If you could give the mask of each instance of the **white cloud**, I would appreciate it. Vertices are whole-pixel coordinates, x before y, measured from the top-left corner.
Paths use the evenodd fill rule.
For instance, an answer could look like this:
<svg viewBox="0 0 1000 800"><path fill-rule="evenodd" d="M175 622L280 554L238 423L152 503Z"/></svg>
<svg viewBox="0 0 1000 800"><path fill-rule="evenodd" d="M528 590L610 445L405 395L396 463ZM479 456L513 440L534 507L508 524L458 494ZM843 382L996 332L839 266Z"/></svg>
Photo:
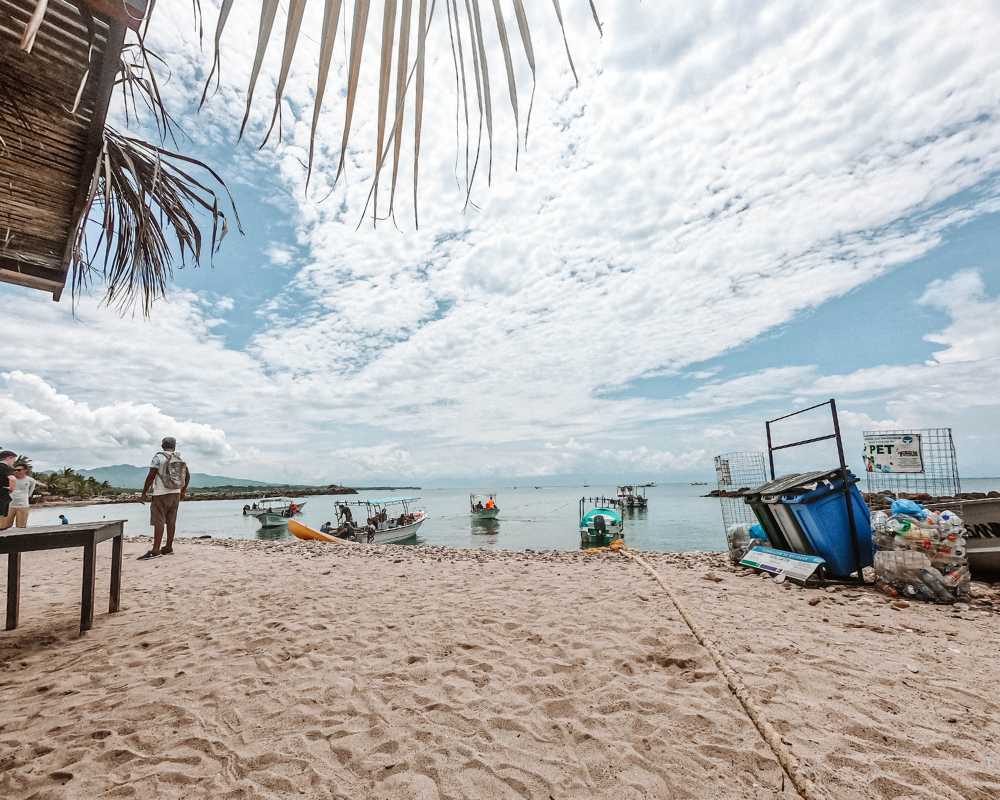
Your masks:
<svg viewBox="0 0 1000 800"><path fill-rule="evenodd" d="M179 420L165 414L153 404L118 401L103 406L91 407L60 393L39 376L20 371L0 373L4 384L0 399L0 441L10 442L39 461L73 455L79 464L93 465L117 458L155 451L164 436L173 435L181 448L219 461L233 456L232 450L223 431L208 425L188 420Z"/></svg>
<svg viewBox="0 0 1000 800"><path fill-rule="evenodd" d="M811 366L778 367L728 378L702 364L932 251L955 226L1000 209L1000 188L984 176L1000 174L1000 128L994 88L983 76L1000 73L1000 8L986 1L939 8L885 0L821 5L726 1L681 8L653 3L602 3L606 36L597 38L584 3L566 13L582 87L574 90L551 13L531 10L541 74L529 143L514 174L512 123L502 80L494 86L495 138L492 187L479 180L467 211L455 179L453 74L444 18L434 23L420 179L421 229L412 230L412 165L402 164L396 215L402 234L389 221L355 230L367 196L375 136L372 108L358 106L345 174L332 194L345 99L331 91L321 113L317 165L308 197L302 189L317 53L314 37L302 38L293 65L281 144L257 151L281 48L270 47L247 140L222 171L236 183L258 180L257 195L295 226L293 243L260 231L260 248L271 264L287 269L288 285L261 305L249 345L233 350L217 335L215 314L252 313L226 296L208 308L183 292L157 308L153 322L117 318L84 302L78 319L33 299L17 308L34 341L18 342L9 368L37 372L53 387L94 409L108 405L108 394L219 428L253 475L320 475L336 452L338 478L383 474L540 474L588 468L588 453L622 454L638 468L668 472L694 469L702 455L760 439L742 434L758 409L834 395L853 397L871 419L918 420L946 406L993 408L986 391L955 392L955 382L992 374L998 326L983 323L995 309L974 272L930 286L922 307L941 313L942 325L928 340L942 346L928 365L886 365L830 377ZM226 33L221 89L191 126L196 142L215 153L234 139L255 39L254 15L242 15ZM189 14L186 0L159 3L152 45L172 66L166 100L180 107L199 91L206 61L193 28L162 22ZM687 377L702 385L671 399L616 398L616 390L654 375ZM370 46L359 92L375 95L377 49ZM215 267L252 286L254 277L225 262L225 248ZM322 4L308 9L310 31Z"/></svg>

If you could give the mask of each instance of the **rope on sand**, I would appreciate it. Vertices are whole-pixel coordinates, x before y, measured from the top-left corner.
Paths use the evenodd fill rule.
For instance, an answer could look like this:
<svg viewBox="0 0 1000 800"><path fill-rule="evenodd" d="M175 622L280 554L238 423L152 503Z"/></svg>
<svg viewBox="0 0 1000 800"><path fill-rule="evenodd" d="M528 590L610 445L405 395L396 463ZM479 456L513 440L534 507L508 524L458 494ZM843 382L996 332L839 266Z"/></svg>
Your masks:
<svg viewBox="0 0 1000 800"><path fill-rule="evenodd" d="M797 792L805 800L824 800L827 796L825 792L821 792L812 780L803 773L799 761L783 741L779 733L767 720L740 676L731 666L724 656L689 615L675 594L651 565L635 552L622 548L620 552L640 564L659 584L697 640L710 654L718 669L725 678L732 693L737 699L762 737L770 748Z"/></svg>

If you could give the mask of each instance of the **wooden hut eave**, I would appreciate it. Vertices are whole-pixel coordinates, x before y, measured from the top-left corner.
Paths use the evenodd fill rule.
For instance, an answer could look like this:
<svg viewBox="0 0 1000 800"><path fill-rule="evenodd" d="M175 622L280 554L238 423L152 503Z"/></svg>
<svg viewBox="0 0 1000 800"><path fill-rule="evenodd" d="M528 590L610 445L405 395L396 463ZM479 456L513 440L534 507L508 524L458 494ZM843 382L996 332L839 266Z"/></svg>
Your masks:
<svg viewBox="0 0 1000 800"><path fill-rule="evenodd" d="M94 28L90 30L76 0L50 0L30 54L22 51L19 43L36 5L36 0L0 0L0 281L49 292L58 301L65 285L93 171L103 143L103 133L126 29L137 27L146 9L145 0L78 0L93 14ZM72 106L82 83L83 89L75 113Z"/></svg>

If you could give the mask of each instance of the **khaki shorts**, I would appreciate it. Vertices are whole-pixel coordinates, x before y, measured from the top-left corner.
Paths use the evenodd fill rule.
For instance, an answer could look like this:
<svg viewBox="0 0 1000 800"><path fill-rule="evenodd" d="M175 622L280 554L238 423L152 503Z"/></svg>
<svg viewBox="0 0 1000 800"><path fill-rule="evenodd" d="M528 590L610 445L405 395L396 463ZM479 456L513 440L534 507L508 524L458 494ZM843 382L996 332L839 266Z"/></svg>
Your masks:
<svg viewBox="0 0 1000 800"><path fill-rule="evenodd" d="M170 494L153 495L151 503L150 514L150 523L153 527L160 525L170 527L175 525L180 498L179 492L169 493Z"/></svg>

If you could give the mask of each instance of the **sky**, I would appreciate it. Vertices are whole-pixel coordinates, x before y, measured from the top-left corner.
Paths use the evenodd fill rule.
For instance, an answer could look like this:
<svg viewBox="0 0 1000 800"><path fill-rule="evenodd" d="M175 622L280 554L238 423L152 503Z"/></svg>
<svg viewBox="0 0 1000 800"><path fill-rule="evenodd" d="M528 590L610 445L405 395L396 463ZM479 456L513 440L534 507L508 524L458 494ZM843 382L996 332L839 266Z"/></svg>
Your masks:
<svg viewBox="0 0 1000 800"><path fill-rule="evenodd" d="M311 185L304 188L323 4L310 3L282 106L281 137L260 148L271 114L280 48L270 47L247 133L237 142L256 37L257 12L233 17L223 39L219 90L196 110L211 61L212 3L205 3L205 43L201 45L188 0L159 0L148 43L170 67L161 78L166 102L188 132L183 150L214 165L233 191L246 235L231 232L210 267L182 270L148 319L101 305L99 288L75 302L0 284L0 309L9 334L0 356L0 445L29 454L40 467L146 463L163 435L175 435L187 462L198 471L275 481L355 483L402 479L444 485L517 480L710 480L714 454L763 449L765 419L836 397L848 456L859 469L862 430L952 427L963 477L1000 475L1000 80L1000 2L981 0L954 5L881 0L824 3L729 0L692 4L600 0L601 36L583 0L562 3L579 85L575 84L550 4L528 2L538 79L526 146L523 133L532 80L507 0L503 0L520 90L520 153L494 24L486 19L494 121L492 172L481 169L465 204L465 137L443 4L431 24L419 183L419 229L414 223L411 115L407 119L394 218L374 222L366 203L373 175L381 3L374 9L344 173L335 184L345 106L345 41L335 49L331 87L322 106ZM831 449L780 454L778 470L833 466ZM775 431L778 438L827 434L829 421L815 415ZM471 146L475 149L478 117L473 104ZM390 202L383 177L379 214Z"/></svg>

